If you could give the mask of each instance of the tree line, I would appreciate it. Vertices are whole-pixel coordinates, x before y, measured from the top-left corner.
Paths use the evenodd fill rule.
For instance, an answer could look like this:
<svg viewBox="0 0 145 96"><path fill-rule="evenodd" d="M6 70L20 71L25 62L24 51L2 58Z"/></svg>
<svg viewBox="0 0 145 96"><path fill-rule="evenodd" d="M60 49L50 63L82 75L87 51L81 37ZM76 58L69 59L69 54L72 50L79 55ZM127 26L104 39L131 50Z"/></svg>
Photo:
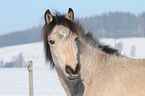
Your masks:
<svg viewBox="0 0 145 96"><path fill-rule="evenodd" d="M95 37L103 38L101 37L110 38L115 38L132 37L145 37L145 12L137 16L133 14L129 13L119 12L111 12L109 13L105 13L99 16L99 15L94 16L87 18L82 18L81 20L83 23L85 27L84 27L87 31L91 30L94 33Z"/></svg>
<svg viewBox="0 0 145 96"><path fill-rule="evenodd" d="M26 62L25 61L22 53L19 53L19 55L15 57L13 57L11 61L7 62L5 62L2 60L0 60L0 68L5 68L5 67L9 68L16 67L26 67Z"/></svg>
<svg viewBox="0 0 145 96"><path fill-rule="evenodd" d="M132 37L145 37L145 12L137 16L133 14L129 13L121 12L110 12L108 13L104 13L100 15L93 16L84 18L78 18L81 23L82 21L82 25L83 24L86 31L90 31L93 33L94 37L101 38L115 38ZM23 31L19 31L4 35L0 36L0 47L8 46L13 45L22 44L26 43L37 42L41 40L41 36L42 26L40 25L41 26L30 28L32 29L25 30Z"/></svg>

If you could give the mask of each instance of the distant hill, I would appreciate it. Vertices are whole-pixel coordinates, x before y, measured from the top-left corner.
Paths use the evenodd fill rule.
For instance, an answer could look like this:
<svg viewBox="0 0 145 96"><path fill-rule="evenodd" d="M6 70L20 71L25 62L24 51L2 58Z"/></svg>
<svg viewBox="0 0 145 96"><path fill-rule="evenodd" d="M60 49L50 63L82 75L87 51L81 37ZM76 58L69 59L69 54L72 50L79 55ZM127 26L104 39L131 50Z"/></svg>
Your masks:
<svg viewBox="0 0 145 96"><path fill-rule="evenodd" d="M83 24L86 31L92 31L92 32L94 35L94 37L100 38L104 37L109 38L115 38L132 37L145 37L145 12L137 16L133 14L129 13L119 12L112 12L108 13L105 13L101 15L92 16L92 17L83 18L79 18L79 19L82 23ZM0 36L0 47L2 47L6 46L22 44L27 43L36 42L41 40L41 34L42 26L37 26L39 27L34 27L30 29L22 31L19 31L4 35Z"/></svg>
<svg viewBox="0 0 145 96"><path fill-rule="evenodd" d="M145 37L145 12L141 14L138 16L135 15L130 13L116 12L112 12L108 13L105 13L99 16L98 15L87 18L85 18L81 19L84 25L85 25L85 29L88 31L90 30L94 33L95 37L101 37L99 38L104 37L115 38L132 37Z"/></svg>
<svg viewBox="0 0 145 96"><path fill-rule="evenodd" d="M41 34L42 26L37 26L39 27L34 27L27 30L14 32L4 35L0 36L0 47L8 46L22 44L34 42L40 41L41 39Z"/></svg>

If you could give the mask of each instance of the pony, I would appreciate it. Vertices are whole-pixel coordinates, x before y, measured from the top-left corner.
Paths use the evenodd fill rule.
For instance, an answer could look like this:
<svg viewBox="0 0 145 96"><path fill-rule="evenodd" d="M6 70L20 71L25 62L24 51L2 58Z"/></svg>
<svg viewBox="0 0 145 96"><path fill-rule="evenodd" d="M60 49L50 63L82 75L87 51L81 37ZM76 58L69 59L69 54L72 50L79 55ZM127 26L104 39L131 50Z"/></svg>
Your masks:
<svg viewBox="0 0 145 96"><path fill-rule="evenodd" d="M60 81L67 95L68 96L145 96L145 59L132 59L119 54L117 50L110 47L106 45L101 44L98 40L94 39L91 33L90 32L86 33L83 29L82 25L77 21L74 20L74 13L73 11L70 7L69 10L67 14L65 15L57 12L53 16L49 10L49 8L45 13L44 17L45 19L45 24L43 28L42 34L44 43L44 47L46 60L51 62L50 63L51 67L56 69Z"/></svg>

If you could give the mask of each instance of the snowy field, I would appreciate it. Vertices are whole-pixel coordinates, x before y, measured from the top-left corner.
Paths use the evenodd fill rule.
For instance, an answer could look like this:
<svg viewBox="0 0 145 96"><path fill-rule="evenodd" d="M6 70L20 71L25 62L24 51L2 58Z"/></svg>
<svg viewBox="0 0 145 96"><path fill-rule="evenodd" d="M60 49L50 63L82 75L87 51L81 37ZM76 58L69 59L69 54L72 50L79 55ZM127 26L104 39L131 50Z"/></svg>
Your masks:
<svg viewBox="0 0 145 96"><path fill-rule="evenodd" d="M29 81L27 68L1 68L0 71L0 96L29 96ZM34 96L66 96L64 91L62 87L61 86L56 73L54 70L51 70L47 68L34 68L33 73L33 80L34 92Z"/></svg>
<svg viewBox="0 0 145 96"><path fill-rule="evenodd" d="M8 47L0 48L0 61L7 62L8 62L14 59L18 54L22 53L23 56L26 63L31 60L33 63L34 68L33 69L33 75L34 83L33 81L34 89L34 96L66 96L64 91L58 79L58 77L56 71L49 68L49 67L46 63L44 57L43 46L42 42L38 42L36 43L28 44L13 46ZM0 68L0 96L29 96L29 83L28 72L27 68ZM117 43L122 42L123 46L122 50L126 56L133 58L141 58L145 58L145 38L126 38L122 39L116 39L118 40L112 39L102 39L101 42L105 43L103 44L108 44L113 47L115 47ZM135 56L133 57L131 55L131 49L133 45L135 48Z"/></svg>
<svg viewBox="0 0 145 96"><path fill-rule="evenodd" d="M42 42L38 42L38 43L27 44L0 48L0 61L3 60L3 62L9 62L21 52L23 55L24 59L26 63L29 61L33 61L33 80L34 92L34 96L66 96L64 91L59 81L57 74L55 70L49 68L48 64L45 63L45 61L43 53L43 46ZM27 68L0 68L0 96L29 96L29 80L28 76L29 76Z"/></svg>
<svg viewBox="0 0 145 96"><path fill-rule="evenodd" d="M121 42L123 45L122 51L123 51L125 56L132 58L145 58L145 38L124 38L120 39L103 39L100 41L104 43L102 44L107 44L108 46L108 44L113 47L115 48L115 44L116 45ZM132 57L131 54L131 50L134 45L135 49L134 52L135 50L135 56Z"/></svg>

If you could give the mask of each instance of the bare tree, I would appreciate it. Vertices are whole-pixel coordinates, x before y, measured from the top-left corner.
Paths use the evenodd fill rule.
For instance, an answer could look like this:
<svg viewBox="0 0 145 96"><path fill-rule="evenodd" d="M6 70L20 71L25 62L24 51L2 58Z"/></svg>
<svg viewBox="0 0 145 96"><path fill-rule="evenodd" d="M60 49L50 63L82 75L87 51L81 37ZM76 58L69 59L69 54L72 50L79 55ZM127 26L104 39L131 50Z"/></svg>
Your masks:
<svg viewBox="0 0 145 96"><path fill-rule="evenodd" d="M21 52L15 60L14 62L14 64L15 62L14 67L23 67L25 64L24 59L22 54Z"/></svg>
<svg viewBox="0 0 145 96"><path fill-rule="evenodd" d="M0 62L0 68L4 67L4 63L2 59Z"/></svg>
<svg viewBox="0 0 145 96"><path fill-rule="evenodd" d="M136 55L136 48L137 47L133 46L132 45L130 53L132 58L133 57Z"/></svg>

